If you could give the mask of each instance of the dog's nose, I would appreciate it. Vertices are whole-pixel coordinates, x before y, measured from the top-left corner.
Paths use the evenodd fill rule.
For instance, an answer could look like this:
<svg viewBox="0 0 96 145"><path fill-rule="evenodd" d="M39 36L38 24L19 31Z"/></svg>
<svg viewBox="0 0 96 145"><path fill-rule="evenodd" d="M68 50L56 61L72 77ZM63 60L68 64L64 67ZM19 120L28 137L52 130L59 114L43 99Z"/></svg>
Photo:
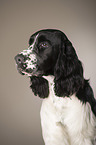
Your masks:
<svg viewBox="0 0 96 145"><path fill-rule="evenodd" d="M16 57L15 55L15 60L17 64L20 64L24 62L24 56L20 54L19 53Z"/></svg>

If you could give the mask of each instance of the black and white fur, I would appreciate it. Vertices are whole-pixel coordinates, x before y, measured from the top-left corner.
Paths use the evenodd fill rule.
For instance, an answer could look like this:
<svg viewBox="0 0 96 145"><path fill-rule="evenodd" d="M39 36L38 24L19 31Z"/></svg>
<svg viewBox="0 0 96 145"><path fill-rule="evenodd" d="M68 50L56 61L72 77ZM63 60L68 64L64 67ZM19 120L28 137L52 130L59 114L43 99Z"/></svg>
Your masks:
<svg viewBox="0 0 96 145"><path fill-rule="evenodd" d="M45 145L93 145L94 139L96 135L96 101L94 97L92 89L89 84L88 80L85 80L83 74L83 69L81 61L79 60L74 48L71 43L63 32L58 30L48 29L46 30L42 30L37 32L30 37L29 44L29 48L23 51L15 57L16 62L18 71L22 74L26 74L30 77L31 83L31 88L35 95L36 95L43 99L41 110L41 119L42 131Z"/></svg>

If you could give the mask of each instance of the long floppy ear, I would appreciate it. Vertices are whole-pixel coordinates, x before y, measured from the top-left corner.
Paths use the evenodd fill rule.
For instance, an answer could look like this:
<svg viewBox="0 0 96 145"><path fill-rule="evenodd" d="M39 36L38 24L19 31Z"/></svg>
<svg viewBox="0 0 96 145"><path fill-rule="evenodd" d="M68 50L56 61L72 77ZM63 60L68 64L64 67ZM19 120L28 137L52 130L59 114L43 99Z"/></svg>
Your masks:
<svg viewBox="0 0 96 145"><path fill-rule="evenodd" d="M62 39L62 42L60 50L57 61L55 67L54 71L55 79L54 78L55 85L54 87L56 95L61 97L61 96L65 97L63 96L69 96L78 91L81 86L82 88L83 82L83 70L81 62L79 61L75 51L71 43L67 38L64 42Z"/></svg>
<svg viewBox="0 0 96 145"><path fill-rule="evenodd" d="M48 81L42 77L39 77L33 76L31 77L30 78L31 82L31 86L30 87L32 90L35 96L36 95L37 97L37 95L41 98L47 98L49 94L49 88Z"/></svg>

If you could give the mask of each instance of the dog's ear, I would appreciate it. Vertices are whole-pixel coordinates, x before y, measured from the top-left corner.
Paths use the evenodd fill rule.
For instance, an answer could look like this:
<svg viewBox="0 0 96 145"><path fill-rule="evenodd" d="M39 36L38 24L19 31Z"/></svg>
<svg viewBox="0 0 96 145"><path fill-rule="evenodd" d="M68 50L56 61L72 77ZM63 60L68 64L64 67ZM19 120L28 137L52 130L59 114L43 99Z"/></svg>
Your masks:
<svg viewBox="0 0 96 145"><path fill-rule="evenodd" d="M56 95L59 96L68 96L72 95L72 94L77 92L79 88L83 85L83 68L81 62L79 61L75 51L70 41L66 38L66 40L62 40L61 45L60 51L58 57L55 67L54 71L55 79L54 78L55 85L54 87Z"/></svg>
<svg viewBox="0 0 96 145"><path fill-rule="evenodd" d="M37 95L41 98L47 98L49 94L49 88L48 81L42 77L39 77L33 76L31 77L30 78L31 82L31 86L30 87L32 90L35 96L36 95L37 97Z"/></svg>
<svg viewBox="0 0 96 145"><path fill-rule="evenodd" d="M95 99L93 91L89 83L89 80L84 80L84 84L83 88L80 88L78 92L76 94L77 98L83 102L84 103L88 102L89 103L94 114L96 117L96 99Z"/></svg>

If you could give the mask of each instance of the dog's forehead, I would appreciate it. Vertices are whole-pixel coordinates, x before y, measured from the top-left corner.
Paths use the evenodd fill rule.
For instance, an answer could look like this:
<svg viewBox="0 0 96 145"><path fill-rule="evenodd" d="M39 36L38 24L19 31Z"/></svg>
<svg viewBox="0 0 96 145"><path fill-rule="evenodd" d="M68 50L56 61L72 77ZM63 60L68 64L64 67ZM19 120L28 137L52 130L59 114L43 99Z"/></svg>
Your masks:
<svg viewBox="0 0 96 145"><path fill-rule="evenodd" d="M55 40L56 40L57 37L58 39L58 35L56 34L60 33L60 32L53 30L43 30L39 31L35 33L31 36L29 40L29 44L30 44L34 43L35 39L37 43L40 42L50 40L50 41ZM38 37L37 38L37 36L38 36Z"/></svg>
<svg viewBox="0 0 96 145"><path fill-rule="evenodd" d="M37 32L31 36L29 42L31 39L31 42L34 42L35 40L39 41L42 40L40 41L48 39L49 36L50 38L50 33L44 32L40 31L42 32L38 32L37 34ZM38 40L37 38L38 36ZM51 33L51 35L52 35L52 34Z"/></svg>
<svg viewBox="0 0 96 145"><path fill-rule="evenodd" d="M36 43L37 37L38 39L39 34L37 34L34 38L33 40L33 37L31 41L30 39L31 43L29 41L29 47L21 52L20 54L22 54L26 56L33 54L32 53L32 51Z"/></svg>
<svg viewBox="0 0 96 145"><path fill-rule="evenodd" d="M37 39L39 35L39 33L35 33L32 35L31 36L29 40L29 45L31 45L35 44Z"/></svg>
<svg viewBox="0 0 96 145"><path fill-rule="evenodd" d="M31 46L32 48L34 46L36 42L39 35L39 32L34 38L33 42Z"/></svg>

